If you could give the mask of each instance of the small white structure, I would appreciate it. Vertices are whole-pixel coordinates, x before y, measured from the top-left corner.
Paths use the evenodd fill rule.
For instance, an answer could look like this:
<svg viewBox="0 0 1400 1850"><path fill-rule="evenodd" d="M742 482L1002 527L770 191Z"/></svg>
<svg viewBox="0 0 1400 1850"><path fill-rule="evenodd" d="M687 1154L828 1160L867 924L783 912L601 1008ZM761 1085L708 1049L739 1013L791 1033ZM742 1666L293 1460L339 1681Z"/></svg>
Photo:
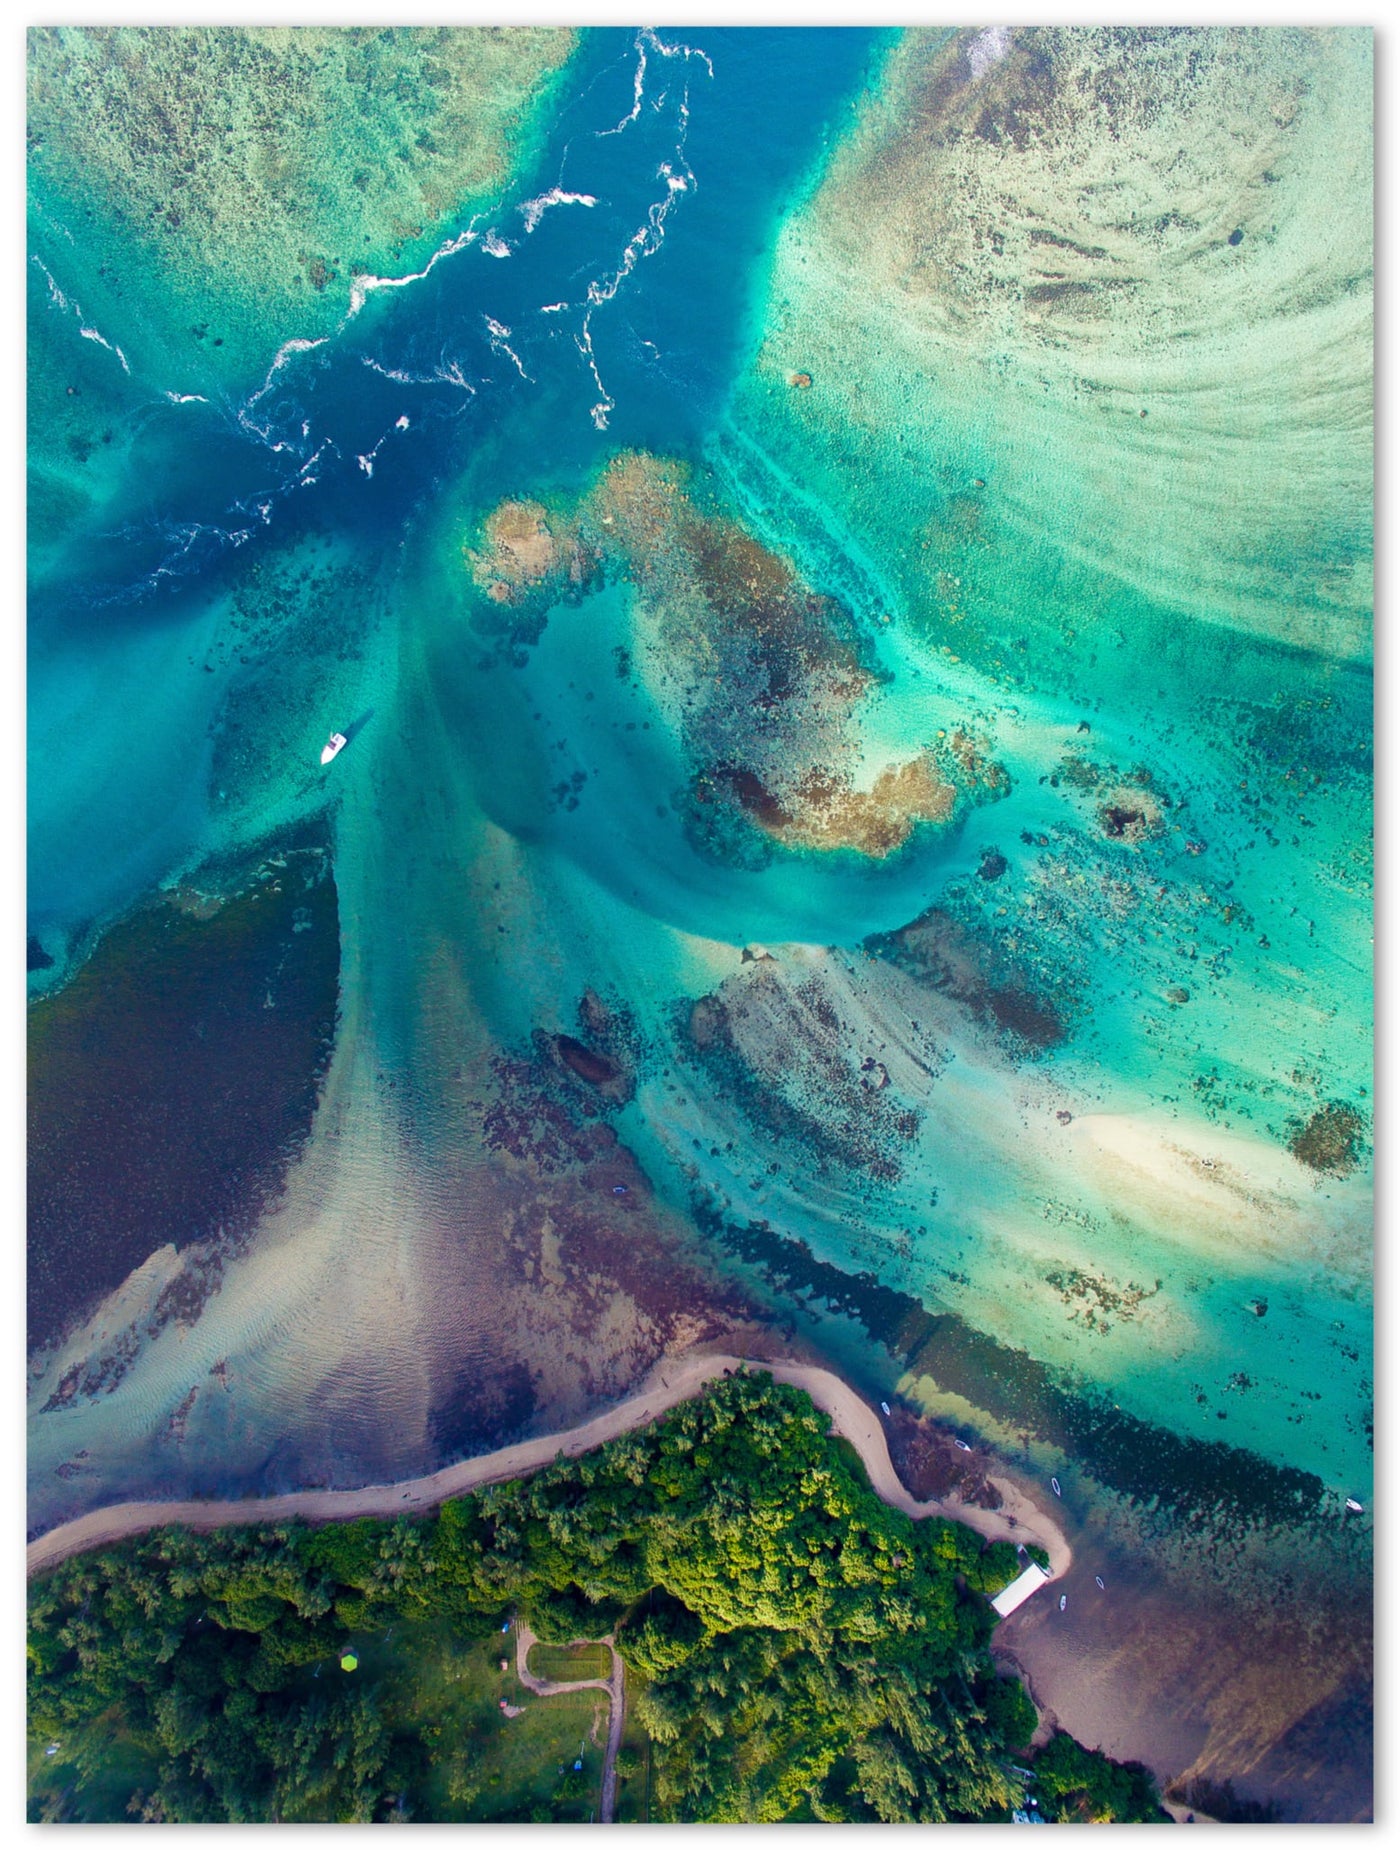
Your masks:
<svg viewBox="0 0 1400 1850"><path fill-rule="evenodd" d="M1051 1578L1050 1574L1035 1561L1031 1561L1020 1575L990 1602L999 1619L1007 1617L1037 1591Z"/></svg>

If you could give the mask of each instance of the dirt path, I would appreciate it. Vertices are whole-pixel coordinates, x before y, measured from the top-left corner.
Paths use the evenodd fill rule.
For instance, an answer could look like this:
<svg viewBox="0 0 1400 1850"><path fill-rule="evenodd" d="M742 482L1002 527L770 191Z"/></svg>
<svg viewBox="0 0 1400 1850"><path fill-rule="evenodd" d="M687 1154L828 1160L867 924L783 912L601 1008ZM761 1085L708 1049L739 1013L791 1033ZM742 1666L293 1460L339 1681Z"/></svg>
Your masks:
<svg viewBox="0 0 1400 1850"><path fill-rule="evenodd" d="M299 1491L273 1497L223 1501L129 1502L92 1511L37 1538L27 1548L27 1573L40 1572L77 1553L160 1526L178 1524L198 1531L295 1519L317 1522L421 1512L482 1486L529 1474L563 1457L576 1457L651 1421L693 1395L707 1382L744 1366L804 1389L832 1421L832 1430L855 1445L879 1497L916 1519L937 1515L964 1524L991 1539L1040 1544L1049 1552L1052 1576L1063 1576L1072 1560L1068 1542L1050 1514L1006 1478L990 1477L1004 1502L1000 1511L986 1511L951 1499L922 1502L910 1496L894 1471L879 1414L834 1373L813 1366L782 1362L750 1362L722 1354L691 1356L658 1365L642 1392L566 1433L529 1439L416 1479L340 1491Z"/></svg>
<svg viewBox="0 0 1400 1850"><path fill-rule="evenodd" d="M612 1667L609 1679L585 1679L569 1682L540 1679L528 1670L528 1653L537 1639L528 1625L516 1618L516 1666L518 1679L529 1690L541 1697L578 1690L597 1689L608 1693L610 1706L609 1729L602 1776L600 1822L612 1822L614 1817L616 1788L616 1761L622 1738L625 1700L624 1668L610 1633L599 1640L575 1640L576 1643L603 1642L609 1650Z"/></svg>

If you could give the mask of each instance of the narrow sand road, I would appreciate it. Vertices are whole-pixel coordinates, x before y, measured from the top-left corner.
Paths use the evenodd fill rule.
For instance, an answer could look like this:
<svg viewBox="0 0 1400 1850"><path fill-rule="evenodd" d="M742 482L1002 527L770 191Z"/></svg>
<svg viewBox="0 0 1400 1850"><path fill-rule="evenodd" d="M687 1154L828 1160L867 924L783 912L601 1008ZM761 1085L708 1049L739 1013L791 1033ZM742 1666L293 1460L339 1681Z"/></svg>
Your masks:
<svg viewBox="0 0 1400 1850"><path fill-rule="evenodd" d="M527 1689L542 1697L578 1690L597 1689L608 1694L610 1705L609 1729L601 1783L600 1822L612 1822L614 1817L616 1786L616 1762L623 1731L625 1690L623 1665L610 1633L597 1641L575 1639L574 1643L603 1642L609 1650L612 1668L609 1679L583 1679L569 1683L537 1678L528 1670L528 1654L537 1637L522 1620L516 1619L516 1665L518 1678Z"/></svg>
<svg viewBox="0 0 1400 1850"><path fill-rule="evenodd" d="M1068 1541L1051 1516L1006 1478L989 1477L1004 1501L1001 1510L988 1511L953 1500L918 1501L903 1487L891 1460L880 1415L837 1375L815 1366L784 1362L747 1362L735 1356L693 1355L659 1365L642 1392L568 1432L526 1440L415 1479L354 1489L297 1491L271 1497L224 1501L134 1502L110 1505L55 1528L28 1544L27 1572L41 1572L74 1554L157 1527L177 1524L198 1531L296 1519L317 1522L421 1512L479 1487L532 1473L563 1457L577 1457L624 1433L646 1424L697 1393L705 1383L744 1366L804 1389L832 1421L832 1430L855 1445L878 1496L915 1519L938 1516L964 1524L991 1539L1038 1544L1048 1551L1053 1577L1063 1576L1072 1561Z"/></svg>

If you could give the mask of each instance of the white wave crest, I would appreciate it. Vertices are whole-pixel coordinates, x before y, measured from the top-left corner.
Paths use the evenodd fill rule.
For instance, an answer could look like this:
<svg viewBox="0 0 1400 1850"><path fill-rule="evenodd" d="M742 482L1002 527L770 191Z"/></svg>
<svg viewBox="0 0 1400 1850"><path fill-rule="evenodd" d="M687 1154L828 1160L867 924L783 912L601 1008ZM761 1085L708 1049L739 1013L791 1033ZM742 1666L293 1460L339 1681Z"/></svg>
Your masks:
<svg viewBox="0 0 1400 1850"><path fill-rule="evenodd" d="M126 356L120 346L104 337L97 329L87 323L80 305L65 294L47 267L37 255L31 255L31 260L39 268L47 282L51 306L56 308L62 313L70 313L78 320L80 336L101 346L117 358L125 373L130 375L131 369Z"/></svg>
<svg viewBox="0 0 1400 1850"><path fill-rule="evenodd" d="M327 343L328 337L313 338L294 337L284 342L275 353L261 388L246 401L246 408L251 408L271 387L275 376L288 362L295 355L313 350Z"/></svg>
<svg viewBox="0 0 1400 1850"><path fill-rule="evenodd" d="M425 278L438 262L463 250L477 239L475 216L465 231L446 241L432 255L422 270L397 277L382 277L368 273L358 273L353 276L349 306L342 326L359 313L369 295L377 290L401 288Z"/></svg>
<svg viewBox="0 0 1400 1850"><path fill-rule="evenodd" d="M621 133L639 117L645 94L648 49L667 59L679 57L688 62L693 56L703 63L710 78L714 75L712 61L700 48L680 43L668 43L660 39L652 28L646 27L637 32L634 43L637 54L637 63L634 71L632 108L613 128L597 131L597 139ZM688 116L688 97L683 99L681 106L682 120Z"/></svg>
<svg viewBox="0 0 1400 1850"><path fill-rule="evenodd" d="M49 269L37 255L32 255L31 260L39 269L47 281L51 304L66 312L70 306L68 298L57 283Z"/></svg>
<svg viewBox="0 0 1400 1850"><path fill-rule="evenodd" d="M534 382L525 369L519 357L509 344L509 340L512 330L488 315L484 315L492 349L505 354L513 363L522 379L530 383Z"/></svg>
<svg viewBox="0 0 1400 1850"><path fill-rule="evenodd" d="M413 373L400 368L391 368L367 355L361 355L361 362L365 367L397 383L420 386L431 386L447 383L474 396L477 388L464 374L459 361L440 360L438 367L430 373ZM402 417L394 428L407 429L409 425L408 417Z"/></svg>
<svg viewBox="0 0 1400 1850"><path fill-rule="evenodd" d="M567 192L556 186L545 193L525 202L518 208L524 220L526 233L532 233L547 210L560 205L580 205L592 209L597 203L597 197L591 194Z"/></svg>
<svg viewBox="0 0 1400 1850"><path fill-rule="evenodd" d="M125 354L119 346L109 341L96 329L86 325L80 325L79 332L82 338L92 341L115 355L125 372L129 375L131 370Z"/></svg>
<svg viewBox="0 0 1400 1850"><path fill-rule="evenodd" d="M675 201L696 187L696 179L684 155L689 125L690 80L687 73L676 108L677 139L671 158L661 163L656 173L665 183L665 193L649 207L646 219L626 245L617 268L610 276L596 277L587 285L585 314L575 340L588 366L599 395L589 412L596 429L605 430L615 403L600 374L592 340L592 318L597 309L613 298L639 261L655 253L664 240L666 220ZM645 95L649 52L663 59L680 59L684 68L695 58L713 80L713 64L703 49L680 42L666 42L650 27L639 29L634 40L637 57L632 110L611 129L596 132L599 137L620 133L639 118ZM669 93L665 90L653 100L653 108L662 109Z"/></svg>
<svg viewBox="0 0 1400 1850"><path fill-rule="evenodd" d="M514 247L507 241L501 238L493 228L488 231L482 241L482 248L485 254L498 259L504 259L512 254Z"/></svg>

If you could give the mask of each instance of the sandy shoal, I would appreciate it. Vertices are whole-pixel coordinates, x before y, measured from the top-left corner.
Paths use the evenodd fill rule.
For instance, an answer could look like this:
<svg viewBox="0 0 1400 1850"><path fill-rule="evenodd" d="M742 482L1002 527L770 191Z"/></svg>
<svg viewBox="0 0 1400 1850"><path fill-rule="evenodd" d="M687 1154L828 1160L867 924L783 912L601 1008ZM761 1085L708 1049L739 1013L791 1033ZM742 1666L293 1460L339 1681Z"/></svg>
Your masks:
<svg viewBox="0 0 1400 1850"><path fill-rule="evenodd" d="M918 1501L904 1488L893 1466L879 1414L833 1372L796 1362L751 1362L726 1354L697 1355L660 1364L643 1391L565 1433L531 1438L413 1479L343 1490L308 1490L255 1499L128 1502L94 1510L35 1539L27 1548L27 1573L41 1573L73 1555L161 1526L180 1525L197 1531L289 1520L323 1522L424 1511L481 1487L526 1475L565 1457L577 1457L651 1421L697 1393L704 1384L739 1368L762 1369L775 1379L802 1388L832 1421L832 1432L854 1445L881 1500L917 1520L935 1516L961 1523L990 1539L1039 1544L1049 1553L1052 1576L1061 1577L1069 1568L1072 1553L1062 1530L1009 1479L990 1478L1004 1502L993 1512L951 1500Z"/></svg>

